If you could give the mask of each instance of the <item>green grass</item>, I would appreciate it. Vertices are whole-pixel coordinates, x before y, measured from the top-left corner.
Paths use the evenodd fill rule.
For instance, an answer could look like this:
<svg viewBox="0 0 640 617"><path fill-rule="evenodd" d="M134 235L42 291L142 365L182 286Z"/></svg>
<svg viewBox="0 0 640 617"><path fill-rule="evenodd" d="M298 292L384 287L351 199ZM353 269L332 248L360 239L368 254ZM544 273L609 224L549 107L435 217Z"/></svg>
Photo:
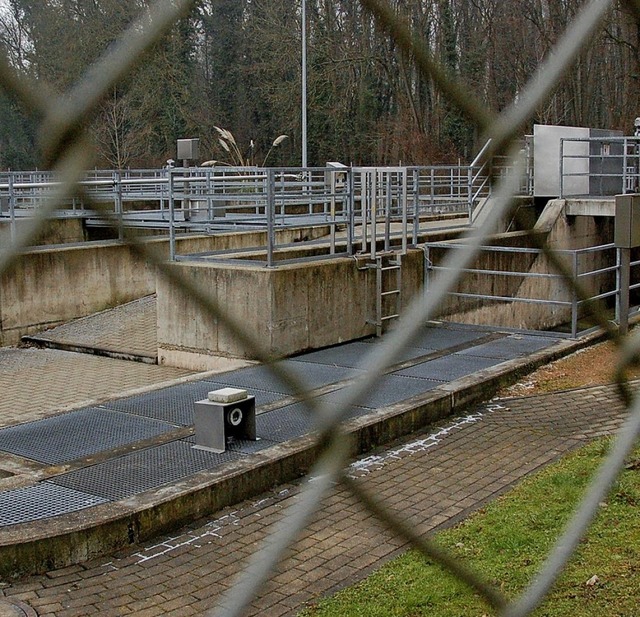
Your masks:
<svg viewBox="0 0 640 617"><path fill-rule="evenodd" d="M525 481L508 494L492 503L455 528L440 533L436 537L437 542L482 573L485 578L510 598L516 597L532 578L563 528L597 466L605 454L610 441L604 440L587 446ZM533 614L537 616L596 617L640 617L640 448L619 479L589 533L544 604ZM440 568L411 551L387 564L363 582L303 611L304 617L413 617L426 616L449 617L480 617L494 614L477 595ZM585 584L595 574L600 581L591 587Z"/></svg>

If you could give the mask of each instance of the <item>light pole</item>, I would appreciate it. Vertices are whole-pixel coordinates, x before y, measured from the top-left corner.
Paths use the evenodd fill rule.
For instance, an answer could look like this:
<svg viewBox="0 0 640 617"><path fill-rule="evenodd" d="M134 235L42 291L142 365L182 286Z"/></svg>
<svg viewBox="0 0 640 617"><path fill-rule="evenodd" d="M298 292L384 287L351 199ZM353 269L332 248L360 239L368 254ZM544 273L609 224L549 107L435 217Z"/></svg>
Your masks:
<svg viewBox="0 0 640 617"><path fill-rule="evenodd" d="M306 21L306 0L302 0L302 22L301 26L302 42L302 121L302 133L301 137L302 143L302 167L307 168L307 61Z"/></svg>

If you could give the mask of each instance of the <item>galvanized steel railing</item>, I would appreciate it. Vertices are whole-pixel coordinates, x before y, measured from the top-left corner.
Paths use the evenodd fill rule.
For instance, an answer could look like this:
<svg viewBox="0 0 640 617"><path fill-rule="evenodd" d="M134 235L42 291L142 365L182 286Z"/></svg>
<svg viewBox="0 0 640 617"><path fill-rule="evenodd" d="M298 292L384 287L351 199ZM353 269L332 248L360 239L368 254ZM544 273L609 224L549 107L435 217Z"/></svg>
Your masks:
<svg viewBox="0 0 640 617"><path fill-rule="evenodd" d="M567 528L552 549L538 576L519 597L512 601L484 581L481 573L470 571L413 530L392 513L381 498L372 496L364 483L351 480L343 472L351 449L339 426L351 405L374 385L387 366L396 361L422 324L433 316L466 268L474 261L492 231L492 221L507 211L526 171L526 161L515 141L521 128L547 98L598 30L616 3L611 0L590 0L583 3L564 35L513 104L498 115L491 115L482 101L443 69L383 0L359 0L366 14L374 19L379 29L394 40L395 46L415 62L417 69L440 89L451 105L456 106L490 142L486 155L508 155L512 172L491 183L490 202L494 214L469 234L463 248L448 253L442 270L431 282L429 293L417 297L403 312L400 326L380 341L366 361L368 371L329 405L308 401L319 431L317 461L310 473L314 477L272 533L267 544L258 551L216 615L240 616L264 583L274 574L277 565L335 482L341 482L388 527L471 586L498 613L506 617L519 617L531 614L541 602L570 559L640 435L640 401L631 400L624 385L624 368L640 353L639 341L619 338L602 310L593 314L602 328L622 346L618 370L620 391L629 403L629 415L612 449ZM59 182L25 225L16 230L11 247L0 247L0 273L12 267L21 249L30 245L50 216L83 191L84 170L90 159L90 149L83 128L103 97L130 72L136 62L194 6L194 0L161 0L150 3L149 9L64 97L55 97L15 72L4 59L0 59L0 81L4 89L42 120L40 131L45 165L53 169ZM252 354L266 362L271 359L258 340L253 340L227 309L184 278L125 229L122 234L133 252L155 264L161 273L217 318ZM569 269L553 252L545 248L545 254L563 276L564 283L580 297L588 297ZM298 393L303 395L306 386L276 364L271 369ZM625 4L631 14L640 19L640 4L629 0ZM95 201L90 204L97 211L113 214L113 209Z"/></svg>
<svg viewBox="0 0 640 617"><path fill-rule="evenodd" d="M566 273L548 271L544 265L540 268L531 267L538 260L545 257L545 250L535 247L497 246L481 246L478 262L482 263L482 256L488 256L488 267L463 268L459 272L459 281L457 287L449 292L449 297L457 299L455 307L466 301L468 310L487 306L521 304L536 305L544 314L534 319L550 328L562 328L566 323L573 338L594 330L592 323L593 314L597 310L604 311L619 323L623 299L640 286L636 282L625 289L621 289L621 250L612 244L577 249L554 250L555 257L566 264L567 271L571 273L571 285L566 285ZM446 267L438 264L432 255L434 251L461 250L465 246L456 242L428 242L424 244L426 265L425 288L429 291L432 277L444 271ZM518 262L518 256L524 256L523 270L500 267ZM634 260L629 264L635 281L638 277L640 261ZM482 278L482 283L472 284L465 283L469 275ZM629 307L630 313L637 313L638 307ZM493 323L497 326L505 326L504 321ZM585 290L586 294L578 294L579 287ZM506 254L512 257L507 259L502 258ZM497 289L507 290L497 294ZM516 329L519 324L512 324Z"/></svg>
<svg viewBox="0 0 640 617"><path fill-rule="evenodd" d="M621 136L610 137L560 138L560 198L583 197L609 197L621 194L638 192L640 188L640 137Z"/></svg>

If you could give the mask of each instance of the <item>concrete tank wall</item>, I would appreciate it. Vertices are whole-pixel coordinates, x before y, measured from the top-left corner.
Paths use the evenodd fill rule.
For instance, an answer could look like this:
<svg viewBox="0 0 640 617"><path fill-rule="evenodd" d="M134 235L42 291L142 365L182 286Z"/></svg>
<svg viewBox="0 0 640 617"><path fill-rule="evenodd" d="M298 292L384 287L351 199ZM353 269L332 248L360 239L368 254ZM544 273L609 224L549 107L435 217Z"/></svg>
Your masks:
<svg viewBox="0 0 640 617"><path fill-rule="evenodd" d="M9 270L0 275L0 345L18 344L21 336L154 293L156 289L156 268L137 255L127 246L114 241L103 241L74 245L36 248L23 252ZM179 236L176 241L178 252L184 254L265 245L267 232L256 231L249 233L231 233L208 236ZM278 243L294 242L303 237L327 234L327 227L278 231ZM167 239L151 239L144 241L163 258L168 258L169 245Z"/></svg>
<svg viewBox="0 0 640 617"><path fill-rule="evenodd" d="M52 219L45 224L43 229L32 244L33 246L52 245L82 242L88 239L82 218L62 218L60 219ZM11 222L3 219L0 223L0 246L6 246L10 243L11 235ZM15 227L18 232L23 228L30 224L30 220L21 218L15 220Z"/></svg>
<svg viewBox="0 0 640 617"><path fill-rule="evenodd" d="M269 353L278 358L309 349L323 347L375 334L375 326L368 322L375 317L375 301L376 279L375 270L364 268L365 262L358 262L352 258L336 258L269 268L249 264L177 263L172 266L181 278L196 284L212 300L221 304L231 317ZM252 358L252 353L241 345L218 320L205 312L193 298L164 278L159 278L157 291L159 363L205 370L213 355ZM422 289L424 256L422 250L412 250L402 259L402 279L403 303L407 302Z"/></svg>

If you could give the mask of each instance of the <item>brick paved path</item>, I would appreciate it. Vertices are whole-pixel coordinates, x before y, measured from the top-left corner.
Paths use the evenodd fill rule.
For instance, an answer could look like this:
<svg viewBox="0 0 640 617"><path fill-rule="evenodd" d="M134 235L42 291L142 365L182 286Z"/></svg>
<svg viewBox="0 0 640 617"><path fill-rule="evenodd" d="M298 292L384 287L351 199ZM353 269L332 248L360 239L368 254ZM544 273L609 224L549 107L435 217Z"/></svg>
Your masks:
<svg viewBox="0 0 640 617"><path fill-rule="evenodd" d="M156 296L148 296L62 325L39 333L34 337L40 340L61 345L81 346L152 358L157 358Z"/></svg>
<svg viewBox="0 0 640 617"><path fill-rule="evenodd" d="M39 419L70 406L79 407L85 402L111 399L130 391L168 382L191 375L191 371L180 369L55 350L41 349L0 348L0 427Z"/></svg>
<svg viewBox="0 0 640 617"><path fill-rule="evenodd" d="M625 412L612 387L600 387L536 397L501 400L355 462L349 472L366 483L372 491L408 518L417 529L426 532L463 517L534 470L593 437L613 431L619 424ZM274 522L280 519L299 493L299 484L291 484L217 514L217 518L118 556L30 578L10 585L3 584L3 594L30 604L42 616L80 616L96 614L105 617L134 614L138 617L201 615L216 604L248 558L261 544ZM402 541L392 537L339 486L321 506L315 520L304 532L266 590L254 601L252 614L274 616L294 614L305 604L364 577L371 569L405 548Z"/></svg>

